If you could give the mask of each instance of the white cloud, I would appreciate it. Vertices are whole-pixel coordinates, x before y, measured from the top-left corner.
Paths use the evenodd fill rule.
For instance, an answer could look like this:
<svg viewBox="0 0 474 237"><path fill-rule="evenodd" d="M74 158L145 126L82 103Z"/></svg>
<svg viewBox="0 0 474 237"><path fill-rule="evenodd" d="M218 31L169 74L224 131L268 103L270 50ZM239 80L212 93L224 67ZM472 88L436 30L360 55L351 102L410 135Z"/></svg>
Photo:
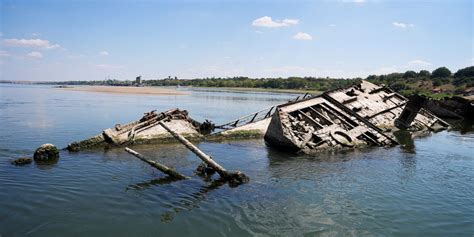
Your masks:
<svg viewBox="0 0 474 237"><path fill-rule="evenodd" d="M98 67L96 68L105 69L119 69L123 67L121 66L116 65L104 64L98 64L94 66Z"/></svg>
<svg viewBox="0 0 474 237"><path fill-rule="evenodd" d="M107 56L110 54L106 51L102 51L98 53L100 54L98 55L103 56Z"/></svg>
<svg viewBox="0 0 474 237"><path fill-rule="evenodd" d="M272 18L268 16L264 16L255 20L252 22L252 26L261 27L276 28L281 27L285 27L298 24L300 20L296 19L285 19L281 21L277 20L272 20Z"/></svg>
<svg viewBox="0 0 474 237"><path fill-rule="evenodd" d="M255 33L259 34L263 34L263 32L261 31L257 31L256 29Z"/></svg>
<svg viewBox="0 0 474 237"><path fill-rule="evenodd" d="M423 66L427 66L431 65L431 63L423 60L417 59L418 60L413 60L407 63L411 64L409 65Z"/></svg>
<svg viewBox="0 0 474 237"><path fill-rule="evenodd" d="M0 50L0 51L0 58L8 57L12 55L7 52L8 51Z"/></svg>
<svg viewBox="0 0 474 237"><path fill-rule="evenodd" d="M393 22L392 25L399 28L405 28L412 27L416 26L414 24L410 24L399 22Z"/></svg>
<svg viewBox="0 0 474 237"><path fill-rule="evenodd" d="M312 40L312 36L307 33L301 32L299 32L293 36L294 39L299 40Z"/></svg>
<svg viewBox="0 0 474 237"><path fill-rule="evenodd" d="M335 27L337 25L333 24L329 24L330 27Z"/></svg>
<svg viewBox="0 0 474 237"><path fill-rule="evenodd" d="M291 25L295 25L299 23L299 20L297 19L285 19L282 21L284 24Z"/></svg>
<svg viewBox="0 0 474 237"><path fill-rule="evenodd" d="M30 47L44 49L53 49L60 48L60 45L56 44L51 44L50 41L46 40L38 39L6 39L2 41L4 42L4 44L9 46L13 46Z"/></svg>
<svg viewBox="0 0 474 237"><path fill-rule="evenodd" d="M342 2L353 3L364 3L367 1L365 0L342 0Z"/></svg>
<svg viewBox="0 0 474 237"><path fill-rule="evenodd" d="M40 36L40 33L37 33L35 32L31 34L33 37L36 37Z"/></svg>
<svg viewBox="0 0 474 237"><path fill-rule="evenodd" d="M38 59L43 58L43 56L40 52L34 51L27 54L27 56L31 58Z"/></svg>

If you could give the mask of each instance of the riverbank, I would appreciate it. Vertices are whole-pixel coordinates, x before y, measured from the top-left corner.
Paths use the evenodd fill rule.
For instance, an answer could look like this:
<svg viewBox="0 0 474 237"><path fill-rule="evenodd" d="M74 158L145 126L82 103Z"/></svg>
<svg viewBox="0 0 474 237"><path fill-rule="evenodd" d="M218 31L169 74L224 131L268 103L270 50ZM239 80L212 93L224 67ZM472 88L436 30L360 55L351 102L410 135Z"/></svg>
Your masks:
<svg viewBox="0 0 474 237"><path fill-rule="evenodd" d="M314 90L300 89L285 89L263 88L257 88L235 87L188 87L198 90L203 90L214 91L216 92L229 90L233 91L242 92L263 92L282 93L303 94L310 93L308 94L318 95L323 93L323 91Z"/></svg>
<svg viewBox="0 0 474 237"><path fill-rule="evenodd" d="M175 89L159 87L138 87L116 86L75 86L73 87L61 88L57 88L58 90L77 91L92 92L103 93L126 94L151 95L186 95L190 94L189 92L179 91Z"/></svg>
<svg viewBox="0 0 474 237"><path fill-rule="evenodd" d="M121 86L88 86L70 86L56 87L56 89L64 90L94 92L105 93L128 94L156 95L186 95L192 92L186 91L178 90L171 87L161 87L149 86L143 87ZM310 93L308 94L318 95L324 92L316 90L294 89L283 89L261 88L253 88L231 87L194 87L182 87L185 88L191 88L194 90L198 90L218 92L224 91L247 92L263 92L280 93L303 94Z"/></svg>

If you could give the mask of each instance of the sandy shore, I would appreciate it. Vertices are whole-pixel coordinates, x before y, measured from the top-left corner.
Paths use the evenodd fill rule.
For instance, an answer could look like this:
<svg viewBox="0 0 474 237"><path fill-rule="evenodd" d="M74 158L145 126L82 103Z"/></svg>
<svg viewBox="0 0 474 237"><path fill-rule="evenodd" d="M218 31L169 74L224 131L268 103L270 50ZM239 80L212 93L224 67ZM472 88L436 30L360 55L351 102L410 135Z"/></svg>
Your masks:
<svg viewBox="0 0 474 237"><path fill-rule="evenodd" d="M186 95L190 93L181 91L169 88L157 87L137 87L115 86L76 86L68 88L57 88L61 90L78 91L95 92L104 93L127 94L153 95Z"/></svg>

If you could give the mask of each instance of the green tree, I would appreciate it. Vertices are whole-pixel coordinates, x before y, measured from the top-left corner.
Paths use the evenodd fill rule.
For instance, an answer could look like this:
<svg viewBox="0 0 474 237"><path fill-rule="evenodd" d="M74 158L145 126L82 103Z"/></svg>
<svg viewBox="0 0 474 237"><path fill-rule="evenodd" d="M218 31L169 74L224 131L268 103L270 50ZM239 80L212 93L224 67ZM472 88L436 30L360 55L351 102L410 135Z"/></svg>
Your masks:
<svg viewBox="0 0 474 237"><path fill-rule="evenodd" d="M439 78L434 78L432 81L434 87L437 87L442 85L443 83L441 79Z"/></svg>
<svg viewBox="0 0 474 237"><path fill-rule="evenodd" d="M421 77L430 77L431 75L432 74L428 71L426 70L422 70L417 74Z"/></svg>
<svg viewBox="0 0 474 237"><path fill-rule="evenodd" d="M451 72L448 68L444 67L440 67L436 69L432 72L432 77L435 78L442 78L449 77L451 76Z"/></svg>
<svg viewBox="0 0 474 237"><path fill-rule="evenodd" d="M371 81L375 81L377 78L377 76L375 75L370 75L365 79Z"/></svg>
<svg viewBox="0 0 474 237"><path fill-rule="evenodd" d="M417 75L418 74L414 71L409 70L411 71L406 71L403 76L403 78L415 78Z"/></svg>
<svg viewBox="0 0 474 237"><path fill-rule="evenodd" d="M459 69L454 75L454 77L458 78L459 77L474 77L474 66L470 66L472 67L468 67L461 69Z"/></svg>
<svg viewBox="0 0 474 237"><path fill-rule="evenodd" d="M392 89L396 91L401 91L406 89L407 88L405 83L401 82L397 82L393 84L389 87Z"/></svg>

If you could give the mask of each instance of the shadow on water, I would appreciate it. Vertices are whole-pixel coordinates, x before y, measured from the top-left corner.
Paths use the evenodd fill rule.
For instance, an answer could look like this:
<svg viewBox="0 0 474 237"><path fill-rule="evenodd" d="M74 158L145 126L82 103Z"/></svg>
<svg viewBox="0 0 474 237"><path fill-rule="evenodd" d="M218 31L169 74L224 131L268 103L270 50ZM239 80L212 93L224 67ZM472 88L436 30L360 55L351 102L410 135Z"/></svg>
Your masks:
<svg viewBox="0 0 474 237"><path fill-rule="evenodd" d="M400 143L400 147L404 154L400 158L400 164L404 171L400 174L403 180L408 180L415 175L416 171L416 165L417 163L415 153L416 155L416 148L414 140L412 137L411 133L405 130L398 130L393 133L398 142Z"/></svg>
<svg viewBox="0 0 474 237"><path fill-rule="evenodd" d="M164 212L161 216L161 222L165 223L173 221L175 215L183 211L191 211L196 208L199 208L201 202L205 200L209 193L220 188L226 184L226 182L220 179L216 179L218 180L213 180L209 183L200 187L197 191L189 194L185 194L181 195L181 198L177 198L178 201L174 201L170 204L165 205L171 210ZM143 191L154 186L170 184L177 181L181 181L186 182L186 180L180 180L175 178L169 177L162 177L164 178L154 179L147 182L143 182L131 185L126 188L126 191L131 190ZM181 189L185 192L186 189Z"/></svg>
<svg viewBox="0 0 474 237"><path fill-rule="evenodd" d="M227 182L220 180L213 180L210 184L201 186L198 191L188 195L184 196L182 200L175 202L169 206L173 211L168 211L162 214L161 218L161 222L169 222L174 219L174 215L184 210L191 211L196 208L199 208L199 204L206 199L209 193L222 187Z"/></svg>
<svg viewBox="0 0 474 237"><path fill-rule="evenodd" d="M48 170L52 169L56 167L58 161L56 160L57 161L45 162L40 162L36 161L35 164L38 169L43 170Z"/></svg>
<svg viewBox="0 0 474 237"><path fill-rule="evenodd" d="M463 135L474 131L474 120L467 119L457 120L447 119L446 121L451 125L452 129L453 130L458 131Z"/></svg>
<svg viewBox="0 0 474 237"><path fill-rule="evenodd" d="M399 143L402 150L408 153L414 154L416 153L415 144L413 139L411 133L405 130L399 130L393 133Z"/></svg>
<svg viewBox="0 0 474 237"><path fill-rule="evenodd" d="M330 174L342 172L346 169L345 163L352 160L362 158L362 154L368 152L369 148L361 150L335 151L330 151L318 153L317 155L307 155L287 152L270 148L267 148L268 154L269 170L272 177L279 179L283 178L298 179L315 179L326 174Z"/></svg>
<svg viewBox="0 0 474 237"><path fill-rule="evenodd" d="M270 164L278 164L281 162L287 162L293 160L299 161L303 160L311 162L343 162L353 160L361 157L361 154L366 154L373 150L377 149L377 147L367 147L354 149L342 150L334 150L322 151L317 153L313 155L302 154L294 152L291 152L275 149L271 147L267 147L267 152Z"/></svg>
<svg viewBox="0 0 474 237"><path fill-rule="evenodd" d="M174 177L168 176L160 178L151 180L146 182L142 182L130 185L126 188L126 191L131 190L141 190L149 188L153 186L159 185L163 185L170 184L177 181L181 181L183 180Z"/></svg>
<svg viewBox="0 0 474 237"><path fill-rule="evenodd" d="M166 144L136 144L128 146L130 148L138 152L150 160L157 161L171 167L176 168L186 167L186 166L190 165L193 161L188 160L187 157L192 154L189 150L180 144L176 143L172 143ZM102 158L107 161L131 161L146 164L137 159L133 156L124 151L124 147L112 147L107 149L97 150L102 153Z"/></svg>

